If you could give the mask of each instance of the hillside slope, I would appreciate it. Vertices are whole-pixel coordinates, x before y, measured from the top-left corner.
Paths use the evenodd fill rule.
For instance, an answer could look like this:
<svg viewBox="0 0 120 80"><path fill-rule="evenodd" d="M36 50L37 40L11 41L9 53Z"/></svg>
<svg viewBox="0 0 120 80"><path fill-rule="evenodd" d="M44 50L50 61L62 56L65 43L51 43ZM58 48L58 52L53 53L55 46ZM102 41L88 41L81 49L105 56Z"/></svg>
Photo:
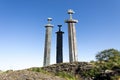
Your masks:
<svg viewBox="0 0 120 80"><path fill-rule="evenodd" d="M78 74L79 74L91 66L89 63L85 62L74 62L72 63L64 63L54 64L49 66L43 67L35 67L27 69L15 71L11 71L9 70L5 72L0 73L0 80L67 80L65 79L70 80L68 79L75 80L79 80L77 79L75 79L75 75ZM82 79L78 79L80 80L82 80ZM82 78L82 76L80 77ZM61 78L62 77L64 78Z"/></svg>
<svg viewBox="0 0 120 80"><path fill-rule="evenodd" d="M25 70L19 70L17 71L11 71L0 73L0 80L66 80L64 79L53 75L43 74L45 73L31 71Z"/></svg>
<svg viewBox="0 0 120 80"><path fill-rule="evenodd" d="M43 67L34 67L22 70L14 71L9 70L9 71L4 72L0 72L0 80L91 80L89 79L94 80L118 80L120 76L120 69L114 68L116 69L111 71L113 72L107 72L103 74L103 72L98 70L93 71L95 67L96 66L92 63L86 62L75 62L71 63L64 63L54 64L49 66ZM95 72L100 73L96 75L95 76ZM110 71L112 70L108 70L106 71ZM117 78L117 79L114 78L118 77ZM119 71L116 71L117 70Z"/></svg>

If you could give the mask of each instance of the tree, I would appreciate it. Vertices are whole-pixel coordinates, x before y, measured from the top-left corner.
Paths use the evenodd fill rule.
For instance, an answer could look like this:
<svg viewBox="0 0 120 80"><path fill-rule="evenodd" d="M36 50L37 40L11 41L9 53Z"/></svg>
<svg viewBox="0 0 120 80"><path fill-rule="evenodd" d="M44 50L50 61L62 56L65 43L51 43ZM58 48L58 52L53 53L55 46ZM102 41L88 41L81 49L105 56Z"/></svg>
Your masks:
<svg viewBox="0 0 120 80"><path fill-rule="evenodd" d="M108 50L104 50L100 52L96 55L97 63L98 65L99 63L99 67L104 70L109 69L111 69L115 66L120 66L120 51L119 51L115 49L106 49Z"/></svg>

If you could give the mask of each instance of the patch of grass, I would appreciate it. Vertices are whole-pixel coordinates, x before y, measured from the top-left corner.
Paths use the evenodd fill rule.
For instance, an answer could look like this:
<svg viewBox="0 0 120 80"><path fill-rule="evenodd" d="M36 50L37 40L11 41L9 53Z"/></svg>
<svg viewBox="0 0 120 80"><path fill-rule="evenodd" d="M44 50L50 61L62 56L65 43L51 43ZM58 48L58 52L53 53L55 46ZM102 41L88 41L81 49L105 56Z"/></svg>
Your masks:
<svg viewBox="0 0 120 80"><path fill-rule="evenodd" d="M67 80L78 80L75 76L69 73L63 72L59 72L55 73L46 71L40 68L35 67L35 68L26 69L30 71L40 72L45 74L57 76L63 78ZM79 78L79 80L80 80L80 79Z"/></svg>
<svg viewBox="0 0 120 80"><path fill-rule="evenodd" d="M35 68L26 69L29 71L39 72L49 75L56 75L54 73L46 71L41 68L37 67L33 67Z"/></svg>
<svg viewBox="0 0 120 80"><path fill-rule="evenodd" d="M48 72L38 67L34 67L36 68L31 68L26 70L37 72L46 73L44 74L48 73Z"/></svg>
<svg viewBox="0 0 120 80"><path fill-rule="evenodd" d="M68 80L78 80L75 78L76 77L71 74L64 72L59 72L54 75L64 78Z"/></svg>
<svg viewBox="0 0 120 80"><path fill-rule="evenodd" d="M13 70L6 70L8 71L4 71L3 73L13 72Z"/></svg>
<svg viewBox="0 0 120 80"><path fill-rule="evenodd" d="M73 75L69 73L63 72L59 72L55 73L46 71L41 68L37 67L33 67L35 68L30 68L25 70L36 72L39 72L50 75L57 76L63 78L67 80L80 80L82 79L78 79ZM6 73L13 72L13 70L8 70L4 72L0 71L0 73Z"/></svg>
<svg viewBox="0 0 120 80"><path fill-rule="evenodd" d="M0 74L4 72L0 70Z"/></svg>

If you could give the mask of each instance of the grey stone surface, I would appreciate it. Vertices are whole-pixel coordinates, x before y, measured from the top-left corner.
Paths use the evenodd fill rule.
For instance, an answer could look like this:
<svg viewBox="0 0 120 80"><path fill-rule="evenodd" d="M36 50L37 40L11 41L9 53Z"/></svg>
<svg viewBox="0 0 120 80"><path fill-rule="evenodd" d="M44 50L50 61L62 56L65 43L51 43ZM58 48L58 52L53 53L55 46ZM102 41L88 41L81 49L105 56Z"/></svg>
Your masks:
<svg viewBox="0 0 120 80"><path fill-rule="evenodd" d="M40 72L36 72L25 70L20 70L16 71L12 71L8 72L0 73L0 80L65 80L65 79L52 75L45 74Z"/></svg>
<svg viewBox="0 0 120 80"><path fill-rule="evenodd" d="M76 23L79 21L77 20L72 19L73 10L69 10L68 13L69 15L70 13L70 19L64 21L67 23L68 23L68 33L69 47L69 60L70 62L74 62L78 61L77 45L76 36L75 23Z"/></svg>
<svg viewBox="0 0 120 80"><path fill-rule="evenodd" d="M45 26L46 28L45 41L44 55L44 59L43 66L48 66L50 63L50 54L51 50L50 52L51 48L51 42L52 30L53 26L54 25L50 24L51 18L49 19L48 17L48 24Z"/></svg>
<svg viewBox="0 0 120 80"><path fill-rule="evenodd" d="M84 76L82 76L83 72L92 68L93 66L93 65L87 62L74 62L70 63L62 63L50 65L51 66L42 67L43 70L50 72L56 73L60 72L64 72L74 75L74 76L78 75L81 77L79 78L83 78L83 79L78 79L79 80L84 80L84 79Z"/></svg>

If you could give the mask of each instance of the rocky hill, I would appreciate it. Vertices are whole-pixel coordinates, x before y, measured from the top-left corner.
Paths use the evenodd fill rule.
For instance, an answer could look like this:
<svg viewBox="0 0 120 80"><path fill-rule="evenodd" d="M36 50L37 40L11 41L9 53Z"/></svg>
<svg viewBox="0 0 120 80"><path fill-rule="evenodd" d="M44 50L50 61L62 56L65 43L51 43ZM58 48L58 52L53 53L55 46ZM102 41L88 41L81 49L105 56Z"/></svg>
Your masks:
<svg viewBox="0 0 120 80"><path fill-rule="evenodd" d="M56 73L56 74L60 72L66 73L75 77L77 78L74 80L84 80L85 78L86 77L82 74L86 71L89 70L94 67L93 64L86 62L74 62L72 63L63 63L51 65L52 66L42 67L41 69L46 71Z"/></svg>
<svg viewBox="0 0 120 80"><path fill-rule="evenodd" d="M41 72L37 72L25 70L19 70L17 71L9 71L1 73L0 74L0 80L66 80L57 76L45 74Z"/></svg>
<svg viewBox="0 0 120 80"><path fill-rule="evenodd" d="M60 72L62 71L63 73L63 71L66 72L74 74L80 73L80 72L91 68L92 66L93 68L93 65L87 62L75 62L71 63L63 63L55 64L45 67L40 68L49 72L55 72L53 73ZM78 71L78 69L79 69L79 70Z"/></svg>
<svg viewBox="0 0 120 80"><path fill-rule="evenodd" d="M118 76L119 78L120 72L118 68L116 72L115 69L116 71L116 67L112 72L109 70L107 70L111 72L109 74L109 72L105 73L104 74L98 71L98 70L95 72L99 72L99 75L95 75L93 79L93 75L95 71L93 71L95 66L93 66L95 65L87 62L74 62L72 63L66 63L54 64L49 66L43 67L34 67L27 69L15 71L9 70L5 72L0 72L0 80L102 80L100 79L105 80L118 80L118 77L117 79L113 79L110 77Z"/></svg>
<svg viewBox="0 0 120 80"><path fill-rule="evenodd" d="M77 74L81 72L85 69L88 69L90 66L90 64L85 62L77 62L73 63L64 63L56 64L45 67L40 67L42 68L37 67L31 68L28 69L15 71L9 70L5 72L0 73L0 80L67 80L71 79L72 80L76 80L76 78L74 78L75 74ZM64 78L61 78L62 77Z"/></svg>

